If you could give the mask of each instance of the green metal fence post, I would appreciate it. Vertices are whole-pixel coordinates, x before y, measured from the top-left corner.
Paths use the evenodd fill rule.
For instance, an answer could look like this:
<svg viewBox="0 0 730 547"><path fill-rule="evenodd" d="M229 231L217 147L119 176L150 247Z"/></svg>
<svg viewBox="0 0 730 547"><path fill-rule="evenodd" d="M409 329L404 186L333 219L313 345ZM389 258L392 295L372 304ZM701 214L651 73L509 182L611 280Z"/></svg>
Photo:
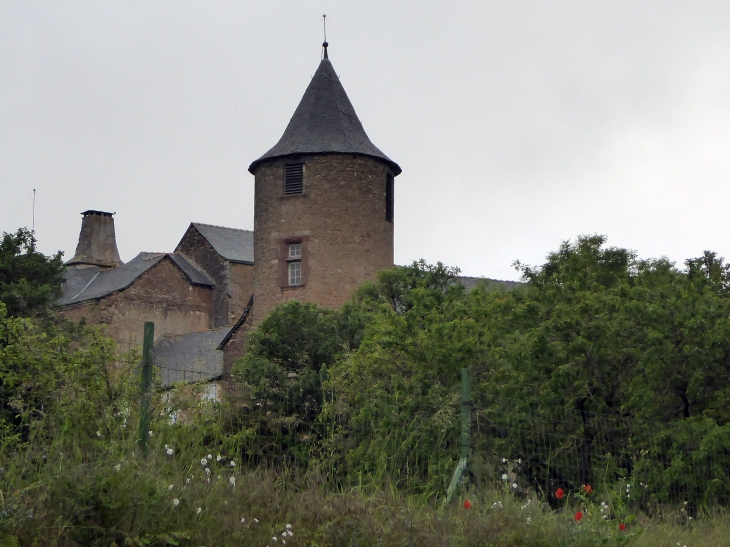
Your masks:
<svg viewBox="0 0 730 547"><path fill-rule="evenodd" d="M467 368L462 368L461 371L461 458L468 460L470 456L471 442L471 407L472 407L470 391L470 379Z"/></svg>
<svg viewBox="0 0 730 547"><path fill-rule="evenodd" d="M471 411L472 405L470 391L470 378L467 368L461 368L461 421L460 438L461 450L460 459L455 470L450 484L447 490L447 495L443 503L445 505L449 503L464 473L467 469L471 446Z"/></svg>
<svg viewBox="0 0 730 547"><path fill-rule="evenodd" d="M139 447L143 455L147 455L149 444L150 412L150 389L152 381L152 353L154 337L154 322L145 322L144 329L141 381L141 403L139 433Z"/></svg>

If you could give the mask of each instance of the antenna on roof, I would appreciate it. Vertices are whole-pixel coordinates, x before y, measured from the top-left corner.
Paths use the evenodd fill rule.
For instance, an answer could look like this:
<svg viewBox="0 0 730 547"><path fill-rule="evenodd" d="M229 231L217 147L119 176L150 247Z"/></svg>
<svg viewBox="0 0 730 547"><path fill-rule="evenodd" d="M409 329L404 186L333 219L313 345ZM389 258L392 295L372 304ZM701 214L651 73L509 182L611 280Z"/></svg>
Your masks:
<svg viewBox="0 0 730 547"><path fill-rule="evenodd" d="M33 189L33 198L32 217L32 232L34 232L34 226L35 210L36 190L37 189Z"/></svg>
<svg viewBox="0 0 730 547"><path fill-rule="evenodd" d="M328 58L328 54L327 50L328 44L326 36L326 14L323 14L323 21L324 41L322 45L323 47L323 58Z"/></svg>

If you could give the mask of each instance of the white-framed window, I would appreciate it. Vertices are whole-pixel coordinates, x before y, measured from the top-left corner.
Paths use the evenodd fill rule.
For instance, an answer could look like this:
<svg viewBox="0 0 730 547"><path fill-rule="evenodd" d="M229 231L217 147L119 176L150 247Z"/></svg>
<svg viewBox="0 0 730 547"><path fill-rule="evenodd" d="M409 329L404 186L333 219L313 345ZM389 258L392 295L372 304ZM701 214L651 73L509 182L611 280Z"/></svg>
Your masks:
<svg viewBox="0 0 730 547"><path fill-rule="evenodd" d="M301 259L302 249L301 243L293 243L288 245L288 259Z"/></svg>
<svg viewBox="0 0 730 547"><path fill-rule="evenodd" d="M201 394L201 400L213 402L217 402L218 398L218 385L211 383L213 384L208 384L204 386L203 392Z"/></svg>
<svg viewBox="0 0 730 547"><path fill-rule="evenodd" d="M290 261L288 264L288 282L289 286L301 285L302 281L301 268L301 261Z"/></svg>

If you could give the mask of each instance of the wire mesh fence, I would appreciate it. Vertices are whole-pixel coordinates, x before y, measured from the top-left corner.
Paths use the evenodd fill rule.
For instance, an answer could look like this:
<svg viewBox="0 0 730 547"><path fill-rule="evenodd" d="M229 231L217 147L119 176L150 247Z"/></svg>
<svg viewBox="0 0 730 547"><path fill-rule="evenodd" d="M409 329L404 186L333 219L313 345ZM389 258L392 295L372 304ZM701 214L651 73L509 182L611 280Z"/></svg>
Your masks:
<svg viewBox="0 0 730 547"><path fill-rule="evenodd" d="M629 416L619 416L567 410L555 413L518 416L512 415L490 416L485 412L477 413L474 438L483 446L482 453L502 471L501 477L520 488L531 488L552 497L558 488L575 491L585 490L585 485L610 491L631 503L648 504L688 504L692 506L725 505L730 501L730 445L713 437L714 424L702 420L667 423L639 420Z"/></svg>
<svg viewBox="0 0 730 547"><path fill-rule="evenodd" d="M338 408L339 393L325 390L324 372L305 374L280 370L258 371L259 385L218 384L223 370L223 352L217 349L225 333L221 330L167 339L154 346L154 376L158 387L170 388L182 384L197 384L200 400L230 399L238 405L235 417L243 461L266 466L294 465L307 467L317 463L342 481L365 476L388 480L407 489L430 488L445 492L457 463L465 451L458 386L437 405L418 400L367 409ZM567 409L549 412L542 410L533 413L505 412L474 406L469 424L470 473L476 481L504 482L519 493L533 492L547 499L553 499L557 490L581 492L588 486L622 498L627 503L646 506L664 504L695 507L730 504L730 430L708 418L668 420L653 420L629 415L603 414ZM169 396L162 404L173 423L179 418L178 410Z"/></svg>

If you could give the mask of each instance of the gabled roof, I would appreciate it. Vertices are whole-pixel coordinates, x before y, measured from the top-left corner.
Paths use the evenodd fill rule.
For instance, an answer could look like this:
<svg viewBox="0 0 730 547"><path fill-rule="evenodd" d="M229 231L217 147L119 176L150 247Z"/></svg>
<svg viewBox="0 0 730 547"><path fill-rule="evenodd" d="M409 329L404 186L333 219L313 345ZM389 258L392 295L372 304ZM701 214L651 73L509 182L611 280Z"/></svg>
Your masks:
<svg viewBox="0 0 730 547"><path fill-rule="evenodd" d="M198 231L222 257L229 261L253 264L254 260L254 231L217 226L200 223L191 223Z"/></svg>
<svg viewBox="0 0 730 547"><path fill-rule="evenodd" d="M183 256L173 253L156 253L142 252L129 262L116 268L99 271L79 290L75 293L69 290L68 284L65 292L60 301L63 306L102 298L112 293L126 289L145 272L167 257L181 269L191 284L207 286L214 286L214 282L208 275L186 260ZM73 290L78 290L79 284L74 279Z"/></svg>
<svg viewBox="0 0 730 547"><path fill-rule="evenodd" d="M176 336L166 337L156 343L154 349L154 363L159 370L161 385L169 386L179 382L195 382L212 380L221 376L223 372L223 351L216 349L231 329L230 325L217 329L197 332Z"/></svg>
<svg viewBox="0 0 730 547"><path fill-rule="evenodd" d="M383 160L392 166L394 176L401 173L401 168L370 141L327 55L325 45L325 55L304 94L282 137L276 145L250 165L249 170L253 175L261 162L269 159L297 154L322 153L348 153L368 156Z"/></svg>

